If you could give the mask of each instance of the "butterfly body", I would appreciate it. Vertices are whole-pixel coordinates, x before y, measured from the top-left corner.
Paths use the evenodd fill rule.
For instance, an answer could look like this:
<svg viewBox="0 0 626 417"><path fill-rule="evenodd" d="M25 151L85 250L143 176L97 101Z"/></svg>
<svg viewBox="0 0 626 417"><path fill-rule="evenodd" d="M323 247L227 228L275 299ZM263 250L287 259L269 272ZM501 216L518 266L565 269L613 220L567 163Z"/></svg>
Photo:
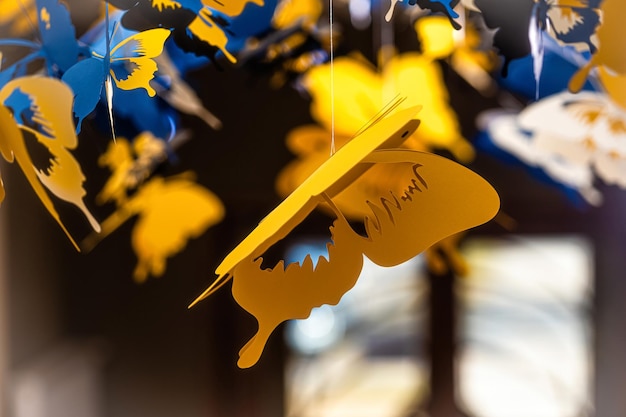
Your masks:
<svg viewBox="0 0 626 417"><path fill-rule="evenodd" d="M75 98L73 111L77 121L77 131L79 132L83 119L93 111L101 98L104 89L111 119L112 106L113 84L118 88L124 90L144 89L149 96L153 97L156 93L150 82L154 77L158 68L154 58L161 54L164 43L170 35L170 30L158 28L130 35L116 44L111 48L107 40L103 54L92 50L92 56L81 61L73 66L63 75L62 80L68 84L74 92Z"/></svg>

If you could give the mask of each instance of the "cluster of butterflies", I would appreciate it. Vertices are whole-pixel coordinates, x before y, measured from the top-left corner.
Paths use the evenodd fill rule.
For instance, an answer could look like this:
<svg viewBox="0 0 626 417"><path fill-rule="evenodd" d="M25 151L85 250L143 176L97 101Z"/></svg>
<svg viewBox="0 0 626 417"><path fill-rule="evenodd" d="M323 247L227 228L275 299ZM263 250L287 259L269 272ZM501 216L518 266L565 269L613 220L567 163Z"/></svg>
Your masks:
<svg viewBox="0 0 626 417"><path fill-rule="evenodd" d="M626 5L622 0L379 0L389 22L399 13L427 10L414 23L422 50L400 54L383 50L377 67L355 53L329 62L334 38L321 21L326 5L320 0L102 0L101 18L79 38L67 7L58 0L8 0L0 14L0 22L17 36L0 40L0 152L7 162L17 162L38 197L77 249L89 249L132 216L140 216L131 235L138 262L133 277L139 282L164 273L167 258L183 249L188 238L198 236L225 216L220 198L196 183L191 172L168 178L153 176L156 166L166 162L180 132L181 113L197 116L216 130L221 124L185 81L186 71L203 65L238 66L272 74L271 82L279 87L291 81L309 94L314 125L296 128L289 134L288 145L298 157L277 179L277 190L285 199L216 269L217 279L198 301L232 279L235 299L259 320L259 333L240 351L240 367L250 367L258 360L269 335L283 320L306 317L314 306L336 302L356 283L364 255L383 266L397 265L440 241L449 258L458 258L453 246L461 232L492 219L500 208L497 194L485 180L456 162L424 152L444 148L463 164L472 159L475 149L461 133L458 121L448 102L448 94L437 60L445 60L476 89L506 88L537 102L520 111L492 111L480 118L484 136L500 149L513 154L529 165L542 167L555 181L578 190L586 200L596 205L602 199L594 185L594 172L608 182L626 186L626 55L620 49ZM260 257L318 207L334 217L327 258L262 270ZM99 223L85 204L84 174L73 154L82 126L93 119L113 140L98 162L112 174L94 202L116 206L112 215ZM78 243L57 213L52 196L77 206L94 232ZM366 232L361 236L349 225L354 220L364 221ZM47 150L42 162L30 153L34 145Z"/></svg>

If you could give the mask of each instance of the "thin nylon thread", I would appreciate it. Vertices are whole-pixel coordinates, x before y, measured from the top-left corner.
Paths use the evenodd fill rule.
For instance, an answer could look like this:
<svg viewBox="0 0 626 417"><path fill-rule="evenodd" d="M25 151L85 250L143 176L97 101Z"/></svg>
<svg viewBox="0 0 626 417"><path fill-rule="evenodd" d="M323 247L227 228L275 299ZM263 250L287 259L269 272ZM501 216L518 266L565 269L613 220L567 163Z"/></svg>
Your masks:
<svg viewBox="0 0 626 417"><path fill-rule="evenodd" d="M331 144L330 153L331 157L336 151L335 144L335 100L334 77L334 53L333 26L334 22L333 15L333 0L329 0L329 14L330 36L330 88L331 110Z"/></svg>

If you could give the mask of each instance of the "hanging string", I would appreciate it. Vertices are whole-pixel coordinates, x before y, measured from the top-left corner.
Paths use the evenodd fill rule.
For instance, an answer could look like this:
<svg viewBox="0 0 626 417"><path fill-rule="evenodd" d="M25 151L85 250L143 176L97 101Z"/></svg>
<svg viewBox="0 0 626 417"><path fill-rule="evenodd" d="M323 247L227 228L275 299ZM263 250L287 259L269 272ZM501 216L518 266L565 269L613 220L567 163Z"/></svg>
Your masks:
<svg viewBox="0 0 626 417"><path fill-rule="evenodd" d="M336 150L335 145L335 100L334 77L334 42L333 25L334 21L333 16L333 0L329 0L329 5L330 45L330 89L331 111L331 140L330 155L333 156Z"/></svg>

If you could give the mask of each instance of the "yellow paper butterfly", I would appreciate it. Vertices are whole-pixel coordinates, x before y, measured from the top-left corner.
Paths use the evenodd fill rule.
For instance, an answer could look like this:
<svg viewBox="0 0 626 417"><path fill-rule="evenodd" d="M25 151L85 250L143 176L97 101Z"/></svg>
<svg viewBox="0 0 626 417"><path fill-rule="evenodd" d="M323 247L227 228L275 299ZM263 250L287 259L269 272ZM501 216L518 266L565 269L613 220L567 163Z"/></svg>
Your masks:
<svg viewBox="0 0 626 417"><path fill-rule="evenodd" d="M312 174L261 222L223 261L216 269L217 279L192 305L207 297L232 278L234 299L246 310L256 317L260 327L257 333L241 350L238 365L243 368L253 366L260 357L269 336L280 323L288 319L308 317L312 308L324 304L336 304L355 283L361 271L364 255L381 266L393 266L408 260L442 238L486 222L496 214L500 205L497 193L484 179L461 165L435 155L396 147L415 131L420 121L412 120L419 108L410 108L376 121L341 148ZM309 256L300 264L296 263L284 266L282 261L272 269L261 269L262 254L278 241L284 238L320 204L328 204L337 217L330 230L333 243L328 245L328 258L320 258L315 267ZM376 164L402 164L405 168L404 187L400 193L389 192L366 204L370 207L370 215L365 218L366 236L355 233L333 200L359 176Z"/></svg>
<svg viewBox="0 0 626 417"><path fill-rule="evenodd" d="M110 234L131 217L139 216L131 235L131 244L138 258L138 263L133 274L135 281L142 282L150 275L157 277L165 273L166 259L183 250L188 240L201 235L209 227L221 221L224 215L224 208L220 200L211 192L193 181L193 174L189 172L167 178L155 177L143 182L153 170L154 166L165 158L165 147L162 141L145 132L134 140L134 148L137 158L133 159L133 150L126 139L119 137L115 143L111 142L107 151L100 159L98 163L109 168L114 172L98 196L98 203L115 202L117 210L102 223L102 234L93 235L83 242L83 247L89 250L100 240ZM136 188L136 192L129 196L129 192Z"/></svg>
<svg viewBox="0 0 626 417"><path fill-rule="evenodd" d="M78 163L69 151L77 146L77 140L71 115L73 94L71 90L59 80L45 77L28 76L15 79L6 84L0 91L0 153L9 162L16 160L31 186L48 211L58 223L78 250L78 246L63 223L44 187L57 197L72 204L81 210L95 231L100 231L100 226L87 208L83 200L86 193L82 185L85 178ZM43 166L37 166L33 161L27 146L27 141L33 141L33 147L37 144L46 148L49 155Z"/></svg>

